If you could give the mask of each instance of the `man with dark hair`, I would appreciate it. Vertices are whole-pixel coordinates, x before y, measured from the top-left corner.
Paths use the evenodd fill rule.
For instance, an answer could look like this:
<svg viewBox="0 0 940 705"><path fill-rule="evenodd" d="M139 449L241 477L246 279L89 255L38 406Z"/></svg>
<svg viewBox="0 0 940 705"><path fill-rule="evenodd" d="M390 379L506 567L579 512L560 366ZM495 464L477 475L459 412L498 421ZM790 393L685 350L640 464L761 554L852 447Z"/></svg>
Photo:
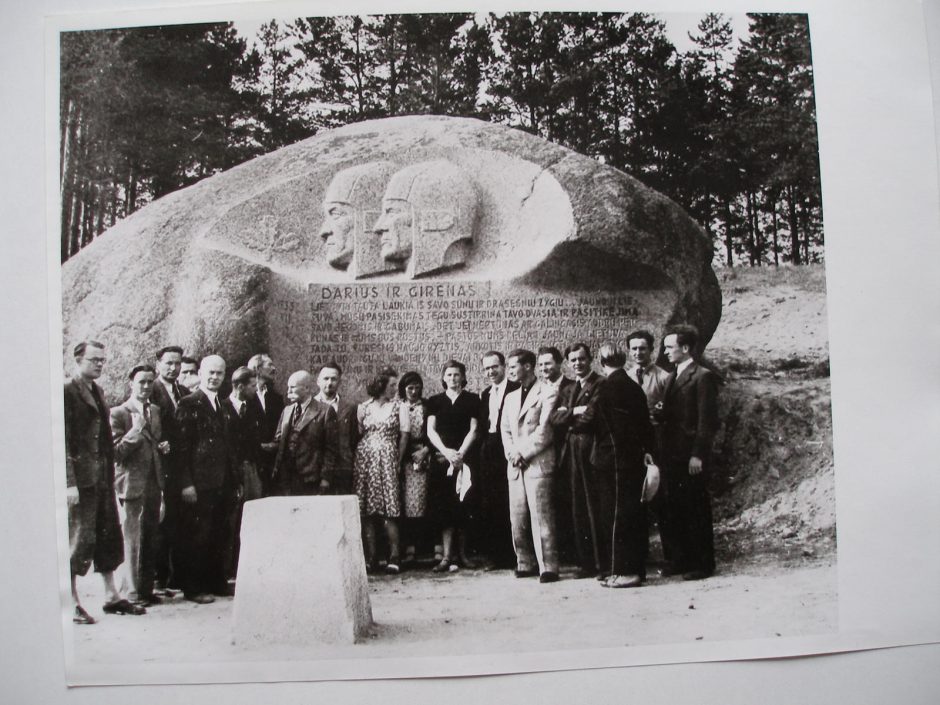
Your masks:
<svg viewBox="0 0 940 705"><path fill-rule="evenodd" d="M181 359L181 364L178 382L184 395L194 392L199 386L199 380L198 371L199 363L195 358L189 357L184 355Z"/></svg>
<svg viewBox="0 0 940 705"><path fill-rule="evenodd" d="M158 604L162 600L153 592L161 497L165 481L163 458L170 450L170 444L163 438L160 407L150 401L156 373L153 367L146 365L137 365L129 372L130 394L126 402L110 410L110 426L114 442L114 452L117 464L115 487L124 515L123 531L124 537L125 571L124 581L129 600L144 605Z"/></svg>
<svg viewBox="0 0 940 705"><path fill-rule="evenodd" d="M198 604L214 602L213 594L225 596L230 594L227 581L226 553L231 506L240 492L240 479L237 475L230 419L217 395L225 377L225 362L219 355L211 355L202 359L199 370L200 388L181 400L176 413L177 435L177 452L174 487L181 488L181 506L177 547L184 564L183 586L185 598Z"/></svg>
<svg viewBox="0 0 940 705"><path fill-rule="evenodd" d="M576 343L568 348L565 353L569 366L576 376L575 385L571 386L560 400L551 420L557 432L565 435L563 458L568 464L571 485L572 507L575 542L579 563L579 577L594 576L604 580L610 574L611 536L607 530L612 525L605 518L612 512L613 499L606 491L604 479L591 460L595 438L595 421L600 389L605 380L591 369L592 357L590 349L585 343Z"/></svg>
<svg viewBox="0 0 940 705"><path fill-rule="evenodd" d="M284 408L284 398L273 388L277 370L271 357L262 353L251 356L247 364L248 369L256 375L256 393L249 403L255 410L261 419L260 436L261 449L260 472L263 496L268 496L274 493L274 489L272 477L277 447L274 440L281 414Z"/></svg>
<svg viewBox="0 0 940 705"><path fill-rule="evenodd" d="M698 341L698 332L693 326L676 326L664 337L664 346L667 357L676 368L667 381L660 418L663 425L663 452L667 505L670 521L675 533L677 554L670 572L681 572L685 580L696 580L706 578L713 574L715 567L712 516L708 486L710 471L712 441L719 425L717 406L718 380L714 374L697 363L693 357Z"/></svg>
<svg viewBox="0 0 940 705"><path fill-rule="evenodd" d="M190 392L179 384L183 350L178 345L169 345L158 350L155 356L158 375L152 386L150 401L159 408L162 428L162 440L169 442L169 451L163 459L164 516L158 527L154 552L155 583L154 592L158 595L172 596L174 592L171 587L180 587L182 575L177 573L179 567L174 555L182 488L173 486L175 477L173 466L175 462L176 434L175 416L178 402Z"/></svg>
<svg viewBox="0 0 940 705"><path fill-rule="evenodd" d="M229 414L235 453L236 473L240 479L242 490L241 497L231 506L229 535L225 561L228 576L234 577L236 573L240 546L239 536L244 502L260 498L262 494L262 487L259 473L261 458L261 444L260 439L262 418L257 408L252 402L256 394L256 375L247 367L238 367L231 376L232 391L229 396L223 403L224 410Z"/></svg>
<svg viewBox="0 0 940 705"><path fill-rule="evenodd" d="M627 345L633 365L626 374L644 390L657 444L656 458L660 457L662 438L662 428L655 416L655 411L662 401L669 373L653 361L654 337L648 330L636 330L627 336ZM666 488L664 483L648 507L656 519L662 545L663 557L667 564L673 558L675 541L668 522L668 514L665 507Z"/></svg>
<svg viewBox="0 0 940 705"><path fill-rule="evenodd" d="M319 402L331 406L337 415L336 438L337 457L331 490L331 494L354 494L352 475L355 450L359 440L359 433L356 404L340 396L338 392L342 378L342 368L334 361L330 361L320 368L317 380L319 391L315 398Z"/></svg>
<svg viewBox="0 0 940 705"><path fill-rule="evenodd" d="M114 490L113 439L111 433L108 409L101 389L95 381L102 373L106 358L103 344L89 339L76 345L73 351L76 367L75 375L64 384L64 419L70 552L71 591L75 606L73 622L77 624L94 624L94 620L80 604L77 589L77 577L85 575L93 562L95 572L102 574L107 600L103 609L107 613L140 615L146 610L121 597L114 583L114 571L123 561L123 543Z"/></svg>
<svg viewBox="0 0 940 705"><path fill-rule="evenodd" d="M519 387L519 383L506 379L505 355L498 351L492 350L483 354L481 361L484 373L490 385L481 393L481 416L479 423L482 439L480 454L479 492L479 519L474 524L478 548L484 555L485 569L510 568L516 565L510 522L509 495L506 458L501 433L501 421L506 395Z"/></svg>
<svg viewBox="0 0 940 705"><path fill-rule="evenodd" d="M309 372L302 370L292 374L288 381L288 399L291 403L283 410L275 437L277 452L274 469L274 479L279 494L290 495L309 495L328 494L331 488L336 462L338 441L336 414L332 407L312 399L315 381Z"/></svg>
<svg viewBox="0 0 940 705"><path fill-rule="evenodd" d="M655 441L645 397L641 389L625 372L626 354L614 343L604 343L599 350L599 359L606 381L599 389L592 461L602 493L613 498L614 504L609 516L602 512L601 521L610 525L605 530L612 536L609 578L602 584L606 587L617 588L637 587L646 580L645 564L648 546L648 533L643 495L648 466L652 466ZM650 482L658 481L658 470L650 469Z"/></svg>
<svg viewBox="0 0 940 705"><path fill-rule="evenodd" d="M509 501L513 544L517 560L515 576L522 577L539 574L541 583L556 582L560 576L553 502L553 482L555 455L550 419L557 401L557 392L553 386L537 379L535 372L536 357L530 350L518 349L510 353L508 359L509 376L520 385L507 395L501 420L501 434L508 466Z"/></svg>
<svg viewBox="0 0 940 705"><path fill-rule="evenodd" d="M571 480L569 472L570 464L561 462L565 438L563 433L554 433L555 463L553 486L558 552L563 563L573 562L577 555L574 539L574 530L572 522L572 509ZM562 399L575 384L574 380L567 377L562 373L563 354L554 346L542 346L537 351L537 369L542 381L555 388L557 400Z"/></svg>

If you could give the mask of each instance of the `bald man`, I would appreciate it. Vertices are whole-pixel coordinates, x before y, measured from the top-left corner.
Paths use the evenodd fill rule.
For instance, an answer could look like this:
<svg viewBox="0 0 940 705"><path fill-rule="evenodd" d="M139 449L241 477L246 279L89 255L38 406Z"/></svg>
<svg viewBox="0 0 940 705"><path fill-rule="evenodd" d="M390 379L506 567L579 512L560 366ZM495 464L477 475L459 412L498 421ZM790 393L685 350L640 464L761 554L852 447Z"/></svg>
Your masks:
<svg viewBox="0 0 940 705"><path fill-rule="evenodd" d="M290 403L282 412L275 436L277 451L273 473L277 493L284 495L312 495L332 493L332 487L338 454L338 425L336 413L332 407L313 398L317 382L309 372L302 370L292 374L288 381L287 396Z"/></svg>
<svg viewBox="0 0 940 705"><path fill-rule="evenodd" d="M236 472L237 467L229 418L218 395L226 370L225 361L216 354L201 359L199 370L200 386L196 391L180 400L176 412L177 438L176 487L181 488L181 504L177 547L185 566L183 573L183 591L187 599L198 604L214 602L214 595L225 596L230 594L226 573L229 515L241 489L241 482Z"/></svg>

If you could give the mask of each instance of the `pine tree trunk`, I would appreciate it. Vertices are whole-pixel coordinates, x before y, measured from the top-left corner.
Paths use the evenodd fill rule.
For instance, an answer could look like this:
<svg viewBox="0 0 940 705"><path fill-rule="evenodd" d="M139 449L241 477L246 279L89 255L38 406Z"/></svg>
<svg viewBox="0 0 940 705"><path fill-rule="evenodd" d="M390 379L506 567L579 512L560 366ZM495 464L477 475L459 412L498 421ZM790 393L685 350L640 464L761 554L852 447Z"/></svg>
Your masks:
<svg viewBox="0 0 940 705"><path fill-rule="evenodd" d="M790 232L790 242L791 260L793 264L800 265L802 261L800 249L801 245L797 220L796 206L792 186L788 186L786 190L787 195L788 217Z"/></svg>
<svg viewBox="0 0 940 705"><path fill-rule="evenodd" d="M773 240L772 240L774 260L774 265L779 267L779 250L778 231L777 208L776 198L768 193L768 200L771 206L772 226L772 232Z"/></svg>
<svg viewBox="0 0 940 705"><path fill-rule="evenodd" d="M724 201L725 221L725 245L727 266L730 268L734 268L733 251L732 232L730 200L726 198Z"/></svg>

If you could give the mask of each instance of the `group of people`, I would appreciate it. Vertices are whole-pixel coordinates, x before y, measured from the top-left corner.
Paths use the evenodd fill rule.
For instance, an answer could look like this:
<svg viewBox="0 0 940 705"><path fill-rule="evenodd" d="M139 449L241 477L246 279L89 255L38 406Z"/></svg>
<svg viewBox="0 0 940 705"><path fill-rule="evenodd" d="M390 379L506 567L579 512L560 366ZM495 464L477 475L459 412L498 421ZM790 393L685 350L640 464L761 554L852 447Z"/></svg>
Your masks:
<svg viewBox="0 0 940 705"><path fill-rule="evenodd" d="M421 374L382 369L366 385L367 400L357 405L340 393L342 370L334 361L321 366L316 377L304 369L289 375L285 400L275 389L276 368L271 357L259 353L228 376L224 359L212 354L196 362L175 345L158 350L154 365L138 364L128 372L129 396L109 411L97 380L107 359L104 345L88 339L74 347L76 373L65 383L65 424L74 622L87 625L95 621L80 603L75 581L92 566L104 577L106 613L137 615L178 591L199 605L231 593L237 565L239 527L243 502L271 495L355 494L359 501L366 569L396 574L428 556L434 572L454 572L465 566L512 570L517 578L536 577L545 584L559 580L562 562L576 565L575 577L597 577L606 588L636 587L645 581L649 531L647 506L657 520L666 561L660 572L694 580L709 577L715 568L708 482L711 442L717 427L717 377L692 359L699 339L693 326L677 326L663 338L663 351L675 370L669 373L653 362L654 338L644 330L629 334L626 352L612 342L600 345L596 367L589 345L577 342L562 353L555 347L486 352L479 363L489 384L480 395L467 390L467 366L453 358L441 365L441 393L427 395ZM120 587L113 574L123 564ZM572 376L561 373L565 361Z"/></svg>

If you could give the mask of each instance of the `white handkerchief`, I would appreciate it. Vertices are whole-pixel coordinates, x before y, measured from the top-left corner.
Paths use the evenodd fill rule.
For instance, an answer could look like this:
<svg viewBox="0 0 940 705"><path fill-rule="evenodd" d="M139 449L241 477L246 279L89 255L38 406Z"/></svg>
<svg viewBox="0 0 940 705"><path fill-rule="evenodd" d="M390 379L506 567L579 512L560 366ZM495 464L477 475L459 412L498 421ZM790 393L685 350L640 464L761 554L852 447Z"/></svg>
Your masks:
<svg viewBox="0 0 940 705"><path fill-rule="evenodd" d="M471 474L471 470L468 465L464 464L458 472L456 482L456 490L459 496L459 500L463 501L467 493L470 489L472 485ZM453 470L453 466L451 466L448 471L448 475L451 475Z"/></svg>

